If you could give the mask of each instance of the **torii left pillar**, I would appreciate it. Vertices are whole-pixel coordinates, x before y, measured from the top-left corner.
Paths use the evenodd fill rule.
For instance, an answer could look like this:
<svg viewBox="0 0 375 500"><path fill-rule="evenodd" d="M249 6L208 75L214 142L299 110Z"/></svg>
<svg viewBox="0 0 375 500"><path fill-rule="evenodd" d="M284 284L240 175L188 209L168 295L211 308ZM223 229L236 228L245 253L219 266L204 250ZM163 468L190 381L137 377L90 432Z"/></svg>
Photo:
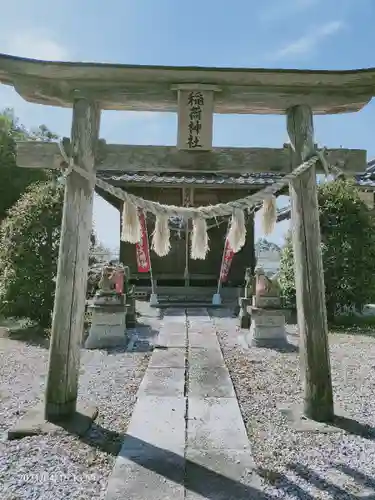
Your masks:
<svg viewBox="0 0 375 500"><path fill-rule="evenodd" d="M10 439L52 430L54 426L51 422L58 423L65 422L67 427L78 434L85 432L97 414L97 410L84 405L77 408L77 400L80 357L80 349L83 333L89 252L89 242L92 229L92 217L94 184L73 171L66 180L55 297L51 335L48 372L44 406L25 415L7 435ZM97 103L83 98L77 98L73 104L73 114L70 155L72 155L76 164L86 171L94 175L95 155L100 125L100 108Z"/></svg>

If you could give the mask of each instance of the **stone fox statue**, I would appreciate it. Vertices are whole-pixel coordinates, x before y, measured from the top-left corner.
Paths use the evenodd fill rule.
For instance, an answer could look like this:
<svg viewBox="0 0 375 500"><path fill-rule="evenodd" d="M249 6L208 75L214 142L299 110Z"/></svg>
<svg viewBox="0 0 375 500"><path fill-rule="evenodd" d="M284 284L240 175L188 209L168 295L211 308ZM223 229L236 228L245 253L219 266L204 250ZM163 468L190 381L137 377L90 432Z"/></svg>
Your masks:
<svg viewBox="0 0 375 500"><path fill-rule="evenodd" d="M255 271L256 287L255 285L256 290L255 291L257 296L261 296L280 297L280 286L277 279L277 274L271 279L266 276L263 267L258 267Z"/></svg>
<svg viewBox="0 0 375 500"><path fill-rule="evenodd" d="M103 293L108 293L115 292L116 284L117 271L117 267L109 263L103 267L99 284L99 291Z"/></svg>

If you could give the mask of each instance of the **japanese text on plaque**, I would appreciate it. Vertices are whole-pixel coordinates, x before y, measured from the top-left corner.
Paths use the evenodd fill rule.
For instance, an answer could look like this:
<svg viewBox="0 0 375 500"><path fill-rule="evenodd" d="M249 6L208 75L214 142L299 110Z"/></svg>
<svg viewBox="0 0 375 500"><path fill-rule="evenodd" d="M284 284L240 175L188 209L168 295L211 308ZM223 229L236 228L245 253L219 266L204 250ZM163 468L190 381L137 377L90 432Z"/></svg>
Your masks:
<svg viewBox="0 0 375 500"><path fill-rule="evenodd" d="M204 98L202 92L190 92L188 96L189 116L188 131L188 135L187 144L189 148L193 149L202 147L200 134L202 127L201 118L202 120L202 108L204 105Z"/></svg>

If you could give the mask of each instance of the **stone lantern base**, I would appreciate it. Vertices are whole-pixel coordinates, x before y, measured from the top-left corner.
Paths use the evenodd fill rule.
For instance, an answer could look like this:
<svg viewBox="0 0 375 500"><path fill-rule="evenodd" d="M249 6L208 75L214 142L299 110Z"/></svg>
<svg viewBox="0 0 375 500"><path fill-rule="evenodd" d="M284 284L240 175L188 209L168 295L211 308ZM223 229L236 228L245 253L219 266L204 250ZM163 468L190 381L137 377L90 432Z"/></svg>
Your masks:
<svg viewBox="0 0 375 500"><path fill-rule="evenodd" d="M285 317L283 309L267 309L255 307L251 307L250 345L254 347L282 347L287 345L287 339L285 327Z"/></svg>
<svg viewBox="0 0 375 500"><path fill-rule="evenodd" d="M92 321L88 337L84 346L87 349L98 349L122 346L126 345L127 341L126 326L126 307L123 296L116 295L99 296L95 297L93 305L88 307L92 314Z"/></svg>

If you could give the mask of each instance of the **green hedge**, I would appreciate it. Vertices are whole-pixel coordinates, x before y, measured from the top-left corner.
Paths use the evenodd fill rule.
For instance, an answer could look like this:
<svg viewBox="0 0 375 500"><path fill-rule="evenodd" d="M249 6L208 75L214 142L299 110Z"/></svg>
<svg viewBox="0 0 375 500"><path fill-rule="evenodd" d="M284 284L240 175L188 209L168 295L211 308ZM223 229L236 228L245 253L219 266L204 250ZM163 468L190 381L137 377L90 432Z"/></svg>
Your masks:
<svg viewBox="0 0 375 500"><path fill-rule="evenodd" d="M323 261L326 296L327 311L329 319L333 319L337 310L353 305L360 312L365 304L375 300L375 229L374 218L371 212L360 199L358 190L352 182L346 181L335 181L318 185L318 195L320 222L322 241L321 248ZM283 296L287 306L296 307L294 272L293 249L291 236L289 232L282 252L279 278Z"/></svg>
<svg viewBox="0 0 375 500"><path fill-rule="evenodd" d="M9 317L25 317L38 322L43 327L49 327L53 306L59 244L63 201L63 188L49 182L32 184L9 211L8 216L2 223L0 230L0 314Z"/></svg>

